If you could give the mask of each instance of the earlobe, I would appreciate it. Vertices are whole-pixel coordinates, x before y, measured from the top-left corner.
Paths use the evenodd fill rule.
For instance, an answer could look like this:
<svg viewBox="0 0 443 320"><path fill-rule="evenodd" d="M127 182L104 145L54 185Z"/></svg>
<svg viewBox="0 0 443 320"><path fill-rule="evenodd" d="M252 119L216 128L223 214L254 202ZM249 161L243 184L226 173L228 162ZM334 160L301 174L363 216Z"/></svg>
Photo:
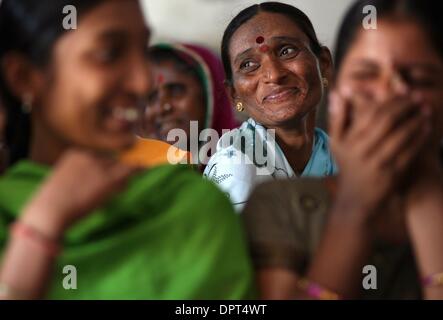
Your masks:
<svg viewBox="0 0 443 320"><path fill-rule="evenodd" d="M35 98L39 87L39 81L36 68L22 55L16 53L12 53L6 55L2 61L1 66L6 84L13 96L23 102L24 99L28 101L30 96Z"/></svg>
<svg viewBox="0 0 443 320"><path fill-rule="evenodd" d="M225 79L224 84L225 90L229 98L231 106L232 105L236 105L237 101L238 103L235 89L233 86L230 81L226 80Z"/></svg>
<svg viewBox="0 0 443 320"><path fill-rule="evenodd" d="M323 48L322 46L322 51L319 58L321 72L322 78L327 80L328 86L332 85L331 84L333 79L333 62L331 53L329 49L325 45ZM326 82L323 80L324 84Z"/></svg>

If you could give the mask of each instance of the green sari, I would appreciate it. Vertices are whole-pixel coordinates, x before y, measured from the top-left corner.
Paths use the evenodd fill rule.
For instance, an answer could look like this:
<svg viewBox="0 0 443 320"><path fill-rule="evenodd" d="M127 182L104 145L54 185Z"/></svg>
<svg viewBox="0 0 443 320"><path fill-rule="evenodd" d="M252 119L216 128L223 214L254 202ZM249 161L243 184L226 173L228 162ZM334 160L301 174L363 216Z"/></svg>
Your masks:
<svg viewBox="0 0 443 320"><path fill-rule="evenodd" d="M133 179L124 193L116 197L72 227L65 235L63 252L57 259L47 298L52 299L236 299L253 298L253 277L239 218L233 211L228 199L210 183L203 180L186 166L166 166L154 168ZM5 248L8 237L8 226L17 219L23 207L50 172L50 168L27 161L22 161L9 170L0 180L0 255ZM77 271L77 289L66 290L63 286L63 279L69 275L63 273L63 267L73 265Z"/></svg>

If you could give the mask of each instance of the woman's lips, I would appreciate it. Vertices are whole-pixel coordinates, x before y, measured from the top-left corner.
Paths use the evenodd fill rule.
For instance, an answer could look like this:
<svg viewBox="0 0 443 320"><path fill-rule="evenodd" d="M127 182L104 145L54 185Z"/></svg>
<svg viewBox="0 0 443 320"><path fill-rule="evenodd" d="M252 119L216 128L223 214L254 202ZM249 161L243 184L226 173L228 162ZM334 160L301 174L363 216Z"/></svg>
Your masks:
<svg viewBox="0 0 443 320"><path fill-rule="evenodd" d="M136 107L114 107L114 108L106 110L105 115L106 119L105 121L106 125L110 130L115 131L125 131L132 130L136 124L140 119L140 113Z"/></svg>
<svg viewBox="0 0 443 320"><path fill-rule="evenodd" d="M156 128L159 133L160 136L167 136L169 132L175 129L186 129L186 128L185 124L181 121L176 119L167 119L169 120L158 121L156 124Z"/></svg>
<svg viewBox="0 0 443 320"><path fill-rule="evenodd" d="M263 102L267 102L276 103L282 102L288 99L299 92L298 88L286 88L288 89L284 89L276 90L270 94L266 96L263 100Z"/></svg>

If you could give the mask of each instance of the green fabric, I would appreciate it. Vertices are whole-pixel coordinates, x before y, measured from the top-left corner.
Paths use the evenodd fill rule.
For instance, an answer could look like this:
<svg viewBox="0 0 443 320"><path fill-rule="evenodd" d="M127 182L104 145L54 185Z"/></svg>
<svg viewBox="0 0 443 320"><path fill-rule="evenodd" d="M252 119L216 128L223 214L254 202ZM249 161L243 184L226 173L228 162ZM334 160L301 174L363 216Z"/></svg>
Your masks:
<svg viewBox="0 0 443 320"><path fill-rule="evenodd" d="M228 200L210 183L204 181L186 166L167 166L154 168L135 178L125 192L75 225L66 233L63 252L58 258L48 296L51 299L241 299L254 297L252 268L249 261L239 218L233 211ZM47 168L28 161L24 161L11 168L0 180L0 253L4 250L8 235L8 225L16 219L25 204L51 170ZM64 290L62 283L65 276L62 271L65 264L77 267L77 290Z"/></svg>

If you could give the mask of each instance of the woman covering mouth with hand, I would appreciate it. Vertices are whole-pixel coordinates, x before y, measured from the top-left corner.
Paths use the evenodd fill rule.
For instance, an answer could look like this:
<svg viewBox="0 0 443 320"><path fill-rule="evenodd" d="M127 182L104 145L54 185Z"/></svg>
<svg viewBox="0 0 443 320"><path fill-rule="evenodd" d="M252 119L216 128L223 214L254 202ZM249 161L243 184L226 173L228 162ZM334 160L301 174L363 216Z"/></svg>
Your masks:
<svg viewBox="0 0 443 320"><path fill-rule="evenodd" d="M329 150L328 135L320 129L315 127L316 109L322 98L332 73L332 62L329 50L325 47L320 45L310 20L304 13L292 6L280 3L268 2L246 8L233 19L225 31L222 43L222 55L226 76L226 86L232 101L239 111L246 111L250 117L240 128L224 135L218 143L216 152L206 167L205 176L216 183L229 194L230 199L238 211L242 209L254 185L270 179L289 178L300 176L326 176L335 174L337 169ZM267 133L267 128L275 131L275 137L271 132Z"/></svg>
<svg viewBox="0 0 443 320"><path fill-rule="evenodd" d="M443 60L441 2L430 0L358 0L350 7L345 15L338 34L335 55L336 76L329 106L331 147L341 171L336 177L320 178L304 178L291 181L275 181L261 185L252 195L243 214L261 295L265 299L443 299L443 166L439 159L440 143L443 138ZM363 8L370 6L377 8L377 30L365 29L360 22L365 16Z"/></svg>

